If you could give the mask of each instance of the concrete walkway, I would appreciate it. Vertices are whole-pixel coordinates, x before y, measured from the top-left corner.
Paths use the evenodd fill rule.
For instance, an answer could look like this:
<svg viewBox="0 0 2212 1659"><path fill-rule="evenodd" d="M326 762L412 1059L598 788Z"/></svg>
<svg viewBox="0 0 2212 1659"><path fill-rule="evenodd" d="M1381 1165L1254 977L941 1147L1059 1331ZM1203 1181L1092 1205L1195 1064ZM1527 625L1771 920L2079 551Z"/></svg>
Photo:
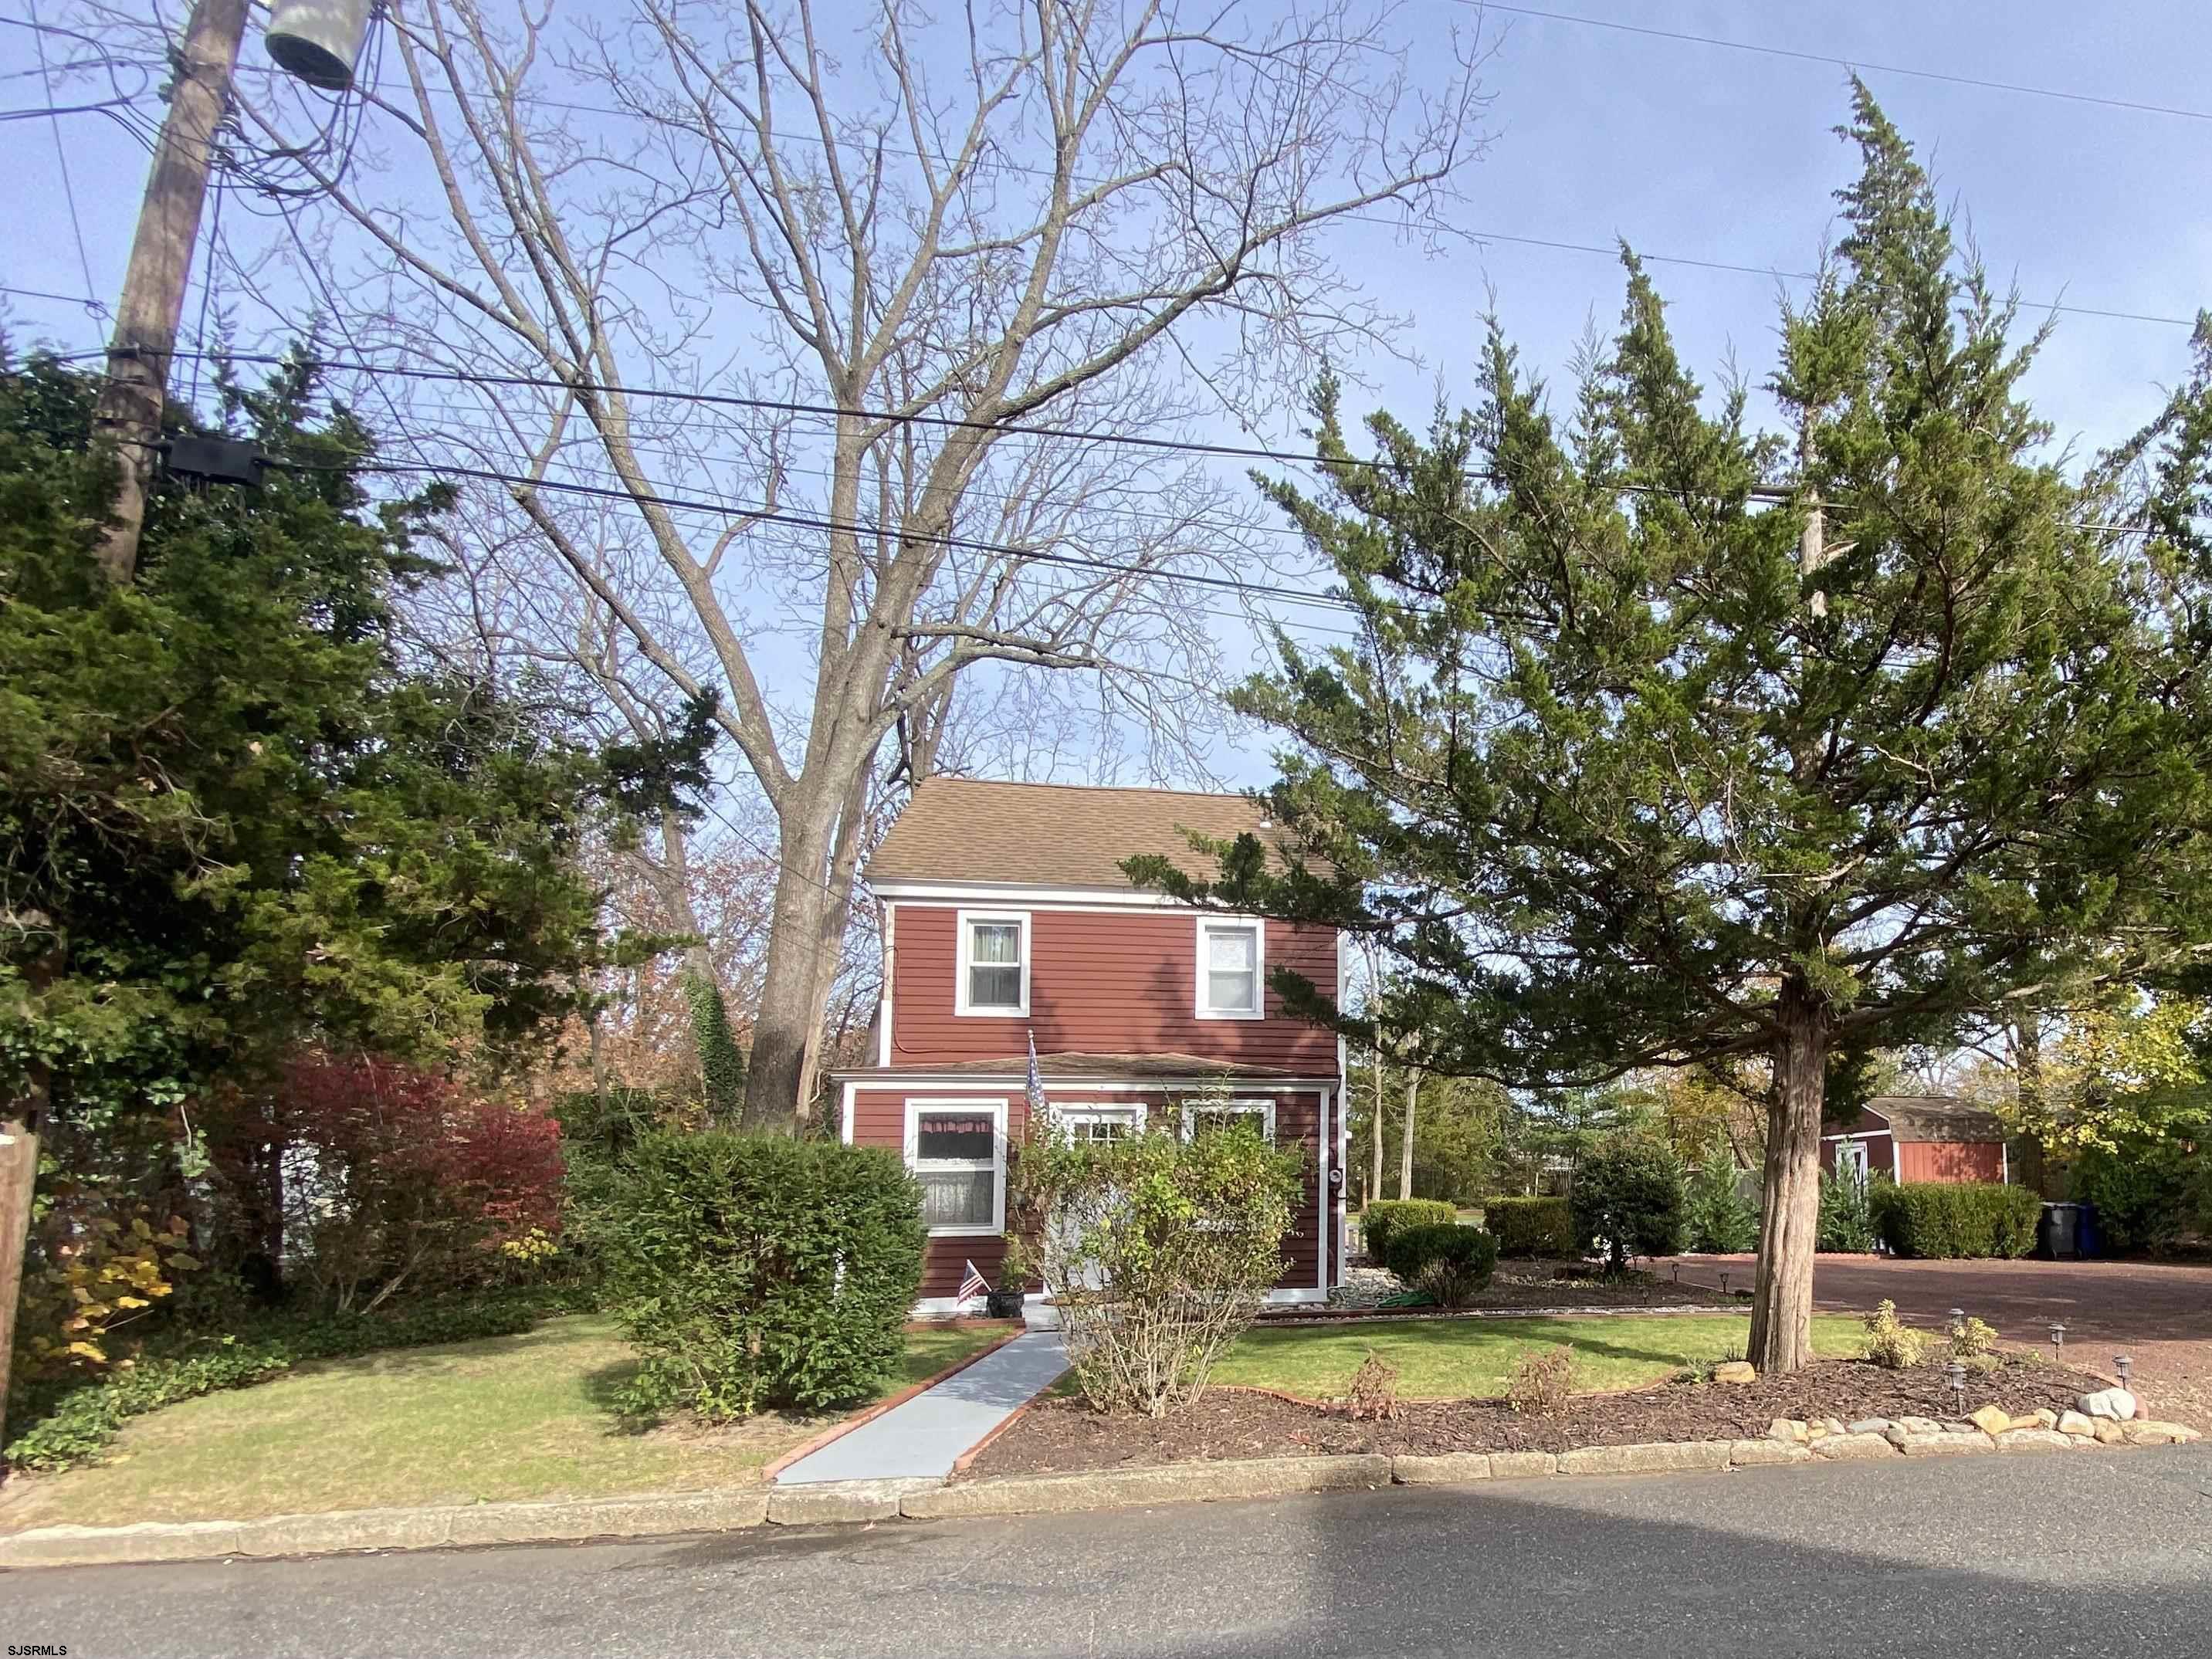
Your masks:
<svg viewBox="0 0 2212 1659"><path fill-rule="evenodd" d="M1033 1331L1018 1337L939 1383L792 1464L776 1476L778 1486L855 1480L942 1479L950 1474L956 1461L1012 1413L1052 1384L1068 1367L1063 1339L1057 1331Z"/></svg>

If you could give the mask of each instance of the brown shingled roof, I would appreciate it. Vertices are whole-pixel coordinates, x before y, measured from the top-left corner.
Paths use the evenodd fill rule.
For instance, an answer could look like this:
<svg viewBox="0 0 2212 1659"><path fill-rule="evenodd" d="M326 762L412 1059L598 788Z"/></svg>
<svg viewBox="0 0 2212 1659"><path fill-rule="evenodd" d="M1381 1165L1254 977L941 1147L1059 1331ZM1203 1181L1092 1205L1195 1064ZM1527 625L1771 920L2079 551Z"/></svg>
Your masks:
<svg viewBox="0 0 2212 1659"><path fill-rule="evenodd" d="M1282 1067L1174 1053L1150 1054L1063 1052L1039 1055L1038 1070L1042 1078L1099 1078L1136 1080L1194 1078L1285 1079L1302 1074ZM974 1075L983 1078L1019 1079L1026 1077L1027 1056L1010 1058L908 1064L839 1071L833 1073L837 1079L915 1075Z"/></svg>
<svg viewBox="0 0 2212 1659"><path fill-rule="evenodd" d="M1266 809L1243 795L1185 793L1155 789L1014 783L938 776L922 782L868 863L866 875L872 884L902 881L962 882L1129 889L1119 863L1137 854L1162 854L1195 878L1218 873L1212 860L1194 854L1183 830L1228 840L1247 830L1267 836Z"/></svg>
<svg viewBox="0 0 2212 1659"><path fill-rule="evenodd" d="M1901 1142L2002 1143L2006 1138L2001 1121L1993 1112L1970 1101L1951 1097L1883 1096L1869 1099L1865 1109L1886 1120L1897 1140Z"/></svg>

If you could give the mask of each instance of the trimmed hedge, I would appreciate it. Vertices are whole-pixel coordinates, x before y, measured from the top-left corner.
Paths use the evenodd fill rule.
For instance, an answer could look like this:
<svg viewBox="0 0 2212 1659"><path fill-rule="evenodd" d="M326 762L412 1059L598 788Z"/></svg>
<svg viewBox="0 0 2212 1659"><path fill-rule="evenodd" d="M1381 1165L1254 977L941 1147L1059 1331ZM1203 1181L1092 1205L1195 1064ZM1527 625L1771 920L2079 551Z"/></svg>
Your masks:
<svg viewBox="0 0 2212 1659"><path fill-rule="evenodd" d="M827 1409L871 1398L894 1377L903 1350L902 1328L919 1289L926 1237L919 1186L891 1151L752 1134L653 1133L637 1142L599 1225L623 1324L644 1360L623 1403L641 1416L681 1406L716 1421L775 1408Z"/></svg>
<svg viewBox="0 0 2212 1659"><path fill-rule="evenodd" d="M1499 1252L1496 1239L1484 1230L1454 1224L1401 1224L1389 1231L1388 1253L1382 1265L1405 1284L1425 1290L1446 1308L1459 1308L1489 1285Z"/></svg>
<svg viewBox="0 0 2212 1659"><path fill-rule="evenodd" d="M1409 1226L1456 1225L1458 1214L1455 1206L1439 1200L1372 1200L1360 1213L1365 1253L1370 1261L1387 1266L1391 1237L1395 1231Z"/></svg>
<svg viewBox="0 0 2212 1659"><path fill-rule="evenodd" d="M1908 1182L1899 1184L1875 1183L1871 1193L1875 1222L1883 1239L1899 1255L1926 1259L2016 1258L2027 1255L2034 1246L2042 1200L2030 1188L1995 1183Z"/></svg>
<svg viewBox="0 0 2212 1659"><path fill-rule="evenodd" d="M1579 1257L1585 1252L1577 1245L1570 1202L1565 1197L1500 1196L1484 1201L1485 1228L1497 1240L1499 1255L1505 1257Z"/></svg>

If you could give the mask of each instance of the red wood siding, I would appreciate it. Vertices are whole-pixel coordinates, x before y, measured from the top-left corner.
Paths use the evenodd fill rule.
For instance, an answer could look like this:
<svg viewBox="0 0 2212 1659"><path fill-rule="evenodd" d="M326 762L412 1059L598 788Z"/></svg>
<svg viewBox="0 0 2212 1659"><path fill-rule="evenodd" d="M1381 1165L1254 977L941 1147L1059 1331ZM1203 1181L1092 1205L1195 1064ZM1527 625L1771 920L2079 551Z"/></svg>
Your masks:
<svg viewBox="0 0 2212 1659"><path fill-rule="evenodd" d="M1900 1148L1900 1175L1903 1181L1955 1183L2000 1182L2003 1173L2001 1146L1994 1143L1935 1142L1905 1142Z"/></svg>
<svg viewBox="0 0 2212 1659"><path fill-rule="evenodd" d="M1195 1016L1196 917L1191 911L1108 913L1030 908L1030 1013L1025 1018L963 1016L954 1013L957 965L957 908L898 903L895 914L891 1065L1005 1058L1024 1054L1032 1033L1040 1053L1171 1053L1287 1068L1309 1075L1334 1076L1338 1069L1334 1034L1282 1013L1279 998L1268 991L1262 1019L1200 1019ZM1270 921L1265 925L1263 971L1286 965L1328 992L1337 982L1336 936L1331 929Z"/></svg>
<svg viewBox="0 0 2212 1659"><path fill-rule="evenodd" d="M1890 1176L1893 1172L1893 1143L1891 1136L1887 1133L1860 1135L1854 1131L1854 1138L1859 1138L1867 1147L1867 1168L1869 1176ZM1837 1150L1841 1143L1840 1138L1828 1138L1822 1140L1820 1159L1823 1170L1833 1174L1837 1164Z"/></svg>
<svg viewBox="0 0 2212 1659"><path fill-rule="evenodd" d="M1237 1098L1270 1098L1275 1103L1275 1143L1281 1147L1303 1146L1307 1153L1305 1177L1293 1229L1283 1238L1284 1272L1277 1285L1285 1289L1317 1289L1324 1228L1316 1152L1320 1104L1316 1091L1238 1088ZM1008 1136L1018 1139L1027 1121L1027 1107L1018 1085L973 1089L939 1085L861 1086L854 1091L852 1139L858 1145L885 1147L903 1155L906 1112L909 1099L940 1102L970 1097L981 1100L1007 1099ZM926 1250L921 1297L949 1297L956 1294L969 1260L995 1285L1006 1249L1002 1237L986 1235L933 1237ZM1048 1097L1055 1105L1142 1103L1147 1109L1149 1123L1158 1125L1170 1105L1165 1093L1048 1088Z"/></svg>

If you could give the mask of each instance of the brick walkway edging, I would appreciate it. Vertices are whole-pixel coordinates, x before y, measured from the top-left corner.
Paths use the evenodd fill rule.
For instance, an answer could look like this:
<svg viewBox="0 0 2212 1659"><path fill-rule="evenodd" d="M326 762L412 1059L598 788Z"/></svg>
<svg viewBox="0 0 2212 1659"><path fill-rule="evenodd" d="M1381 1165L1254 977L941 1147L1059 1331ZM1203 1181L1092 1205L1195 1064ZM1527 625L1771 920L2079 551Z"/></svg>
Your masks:
<svg viewBox="0 0 2212 1659"><path fill-rule="evenodd" d="M1658 1443L1549 1452L1335 1455L1183 1463L1100 1473L1008 1478L953 1485L931 1480L851 1481L802 1486L556 1502L505 1503L105 1528L53 1526L0 1538L0 1569L186 1561L227 1557L276 1558L358 1552L560 1542L733 1531L766 1525L812 1525L1076 1512L1161 1503L1262 1498L1316 1492L1534 1479L1725 1470L1917 1455L2063 1451L2099 1443L2031 1429L1925 1437L1944 1443L1908 1449L1875 1433L1834 1435L1812 1447L1765 1438Z"/></svg>

